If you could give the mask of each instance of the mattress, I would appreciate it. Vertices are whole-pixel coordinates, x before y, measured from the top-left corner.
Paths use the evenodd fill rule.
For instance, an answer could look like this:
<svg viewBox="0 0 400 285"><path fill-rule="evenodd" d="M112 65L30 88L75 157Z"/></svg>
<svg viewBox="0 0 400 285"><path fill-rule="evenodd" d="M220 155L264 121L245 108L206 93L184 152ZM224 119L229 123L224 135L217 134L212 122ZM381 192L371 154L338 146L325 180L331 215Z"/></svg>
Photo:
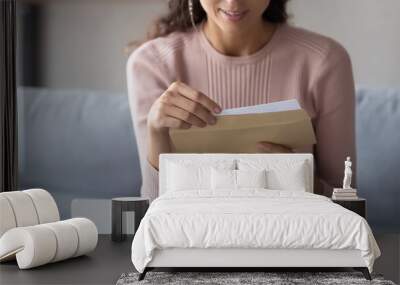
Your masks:
<svg viewBox="0 0 400 285"><path fill-rule="evenodd" d="M245 190L208 194L200 194L197 190L169 192L162 195L152 202L145 216L142 220L133 239L131 254L133 265L141 273L154 257L155 250L178 248L183 249L187 248L210 249L226 248L267 249L308 249L359 250L364 261L370 272L372 272L374 261L380 255L380 251L367 222L364 218L334 203L327 197L306 192L294 191L255 189L243 189Z"/></svg>

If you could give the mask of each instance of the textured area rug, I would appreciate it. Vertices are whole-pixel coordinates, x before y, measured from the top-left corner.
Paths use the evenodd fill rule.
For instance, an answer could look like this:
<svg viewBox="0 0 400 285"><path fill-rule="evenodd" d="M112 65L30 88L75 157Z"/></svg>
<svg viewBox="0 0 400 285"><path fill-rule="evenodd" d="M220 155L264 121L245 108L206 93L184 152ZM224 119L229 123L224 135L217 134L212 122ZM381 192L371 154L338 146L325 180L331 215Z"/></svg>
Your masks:
<svg viewBox="0 0 400 285"><path fill-rule="evenodd" d="M115 285L153 284L162 285L166 284L175 285L193 284L234 285L261 284L276 285L318 284L338 285L357 284L395 285L394 282L386 280L380 275L372 274L373 281L366 280L360 272L157 272L151 271L146 274L145 280L138 281L139 273L132 273L122 274Z"/></svg>

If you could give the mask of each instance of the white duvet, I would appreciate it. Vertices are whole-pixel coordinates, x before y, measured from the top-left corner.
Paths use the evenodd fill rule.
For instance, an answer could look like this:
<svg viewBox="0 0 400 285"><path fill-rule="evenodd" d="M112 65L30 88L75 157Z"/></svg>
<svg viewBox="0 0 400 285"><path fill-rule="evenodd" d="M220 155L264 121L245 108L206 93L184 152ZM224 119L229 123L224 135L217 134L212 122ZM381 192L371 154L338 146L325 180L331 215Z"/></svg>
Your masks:
<svg viewBox="0 0 400 285"><path fill-rule="evenodd" d="M200 194L196 191L183 191L166 193L152 202L134 237L132 245L132 261L137 271L142 272L148 263L152 260L154 249L175 248L299 248L332 249L359 249L367 267L371 273L374 261L381 254L369 226L364 218L334 203L324 196L298 191L285 191L252 189L229 192L220 192L218 195L204 192Z"/></svg>

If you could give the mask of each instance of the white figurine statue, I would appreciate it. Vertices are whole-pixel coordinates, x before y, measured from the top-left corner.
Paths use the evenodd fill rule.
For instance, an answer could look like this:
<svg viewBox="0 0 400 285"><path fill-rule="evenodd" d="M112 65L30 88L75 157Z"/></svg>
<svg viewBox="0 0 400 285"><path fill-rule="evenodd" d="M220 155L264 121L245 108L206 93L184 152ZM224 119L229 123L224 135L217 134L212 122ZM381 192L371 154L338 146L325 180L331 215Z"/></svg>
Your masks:
<svg viewBox="0 0 400 285"><path fill-rule="evenodd" d="M352 168L351 170L352 163L349 156L347 159L344 164L345 164L345 169L344 174L345 174L343 182L343 189L352 189L351 184L352 172Z"/></svg>

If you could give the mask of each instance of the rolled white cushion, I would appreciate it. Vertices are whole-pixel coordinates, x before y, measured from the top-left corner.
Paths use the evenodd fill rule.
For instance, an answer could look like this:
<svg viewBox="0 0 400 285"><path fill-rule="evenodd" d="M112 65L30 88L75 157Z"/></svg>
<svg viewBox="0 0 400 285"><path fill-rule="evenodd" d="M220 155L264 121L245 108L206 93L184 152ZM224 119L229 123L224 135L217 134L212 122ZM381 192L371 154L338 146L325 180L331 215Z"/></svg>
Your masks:
<svg viewBox="0 0 400 285"><path fill-rule="evenodd" d="M78 233L73 226L67 223L61 221L59 222L55 222L51 223L43 224L44 227L47 227L52 230L52 231L56 237L57 243L57 248L56 253L51 262L55 262L69 258L74 256L78 248L79 240Z"/></svg>
<svg viewBox="0 0 400 285"><path fill-rule="evenodd" d="M9 200L4 197L0 194L0 237L6 232L10 229L15 228L16 226L16 222L14 214L11 206Z"/></svg>
<svg viewBox="0 0 400 285"><path fill-rule="evenodd" d="M51 261L55 255L57 247L57 240L52 230L42 225L34 225L36 226L20 227L14 228L6 232L0 239L0 260L12 258L16 253L17 262L20 269L26 269L42 265L51 262Z"/></svg>
<svg viewBox="0 0 400 285"><path fill-rule="evenodd" d="M8 192L4 192L0 194L6 198L9 202L15 216L16 224L17 227L21 227L35 225L39 223L38 216L33 202L29 195L21 191L12 191Z"/></svg>
<svg viewBox="0 0 400 285"><path fill-rule="evenodd" d="M85 218L73 218L68 220L62 221L74 226L77 231L79 239L78 248L74 256L74 257L85 254L95 249L98 241L98 233L96 225L90 220Z"/></svg>
<svg viewBox="0 0 400 285"><path fill-rule="evenodd" d="M7 260L16 255L17 262L20 269L26 269L42 265L47 263L54 262L88 253L96 247L98 239L97 229L93 222L85 218L76 218L68 220L26 227L20 227L9 230L0 238L0 261Z"/></svg>
<svg viewBox="0 0 400 285"><path fill-rule="evenodd" d="M53 198L49 192L43 189L28 189L21 192L28 194L34 203L39 220L39 224L54 222L60 220L59 212L56 204Z"/></svg>

